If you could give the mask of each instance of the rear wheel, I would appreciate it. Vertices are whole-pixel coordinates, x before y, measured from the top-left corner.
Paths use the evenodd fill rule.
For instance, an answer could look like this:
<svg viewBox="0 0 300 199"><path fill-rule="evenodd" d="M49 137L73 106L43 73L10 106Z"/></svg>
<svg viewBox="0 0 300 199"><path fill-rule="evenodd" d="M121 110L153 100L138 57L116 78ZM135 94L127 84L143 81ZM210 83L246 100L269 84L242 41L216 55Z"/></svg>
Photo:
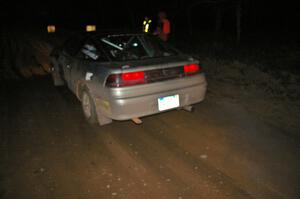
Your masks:
<svg viewBox="0 0 300 199"><path fill-rule="evenodd" d="M82 102L81 100L82 105L82 109L85 117L90 124L94 124L98 123L97 117L96 110L95 106L94 101L88 91L84 90L82 94Z"/></svg>

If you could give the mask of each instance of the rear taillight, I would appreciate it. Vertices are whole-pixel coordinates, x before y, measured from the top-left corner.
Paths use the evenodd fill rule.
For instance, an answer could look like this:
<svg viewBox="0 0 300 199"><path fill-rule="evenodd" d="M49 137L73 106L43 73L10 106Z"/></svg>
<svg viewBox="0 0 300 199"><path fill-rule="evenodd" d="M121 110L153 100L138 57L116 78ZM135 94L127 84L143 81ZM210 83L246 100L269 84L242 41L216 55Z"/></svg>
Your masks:
<svg viewBox="0 0 300 199"><path fill-rule="evenodd" d="M200 66L197 64L186 64L188 65L184 65L184 73L187 75L196 73L200 71Z"/></svg>
<svg viewBox="0 0 300 199"><path fill-rule="evenodd" d="M125 81L137 81L144 80L145 78L145 73L143 72L129 72L127 73L122 73L122 80Z"/></svg>
<svg viewBox="0 0 300 199"><path fill-rule="evenodd" d="M158 69L143 71L127 72L109 75L106 81L106 86L109 87L121 87L132 86L142 84L157 82L174 79L177 78L181 78L186 76L190 76L199 73L201 69L199 65L194 63L193 64L189 64L173 67L168 68Z"/></svg>
<svg viewBox="0 0 300 199"><path fill-rule="evenodd" d="M138 71L140 72L130 72L118 74L112 74L108 77L106 82L106 86L111 87L120 87L131 86L135 85L142 84L146 83L145 78L145 73L142 71Z"/></svg>

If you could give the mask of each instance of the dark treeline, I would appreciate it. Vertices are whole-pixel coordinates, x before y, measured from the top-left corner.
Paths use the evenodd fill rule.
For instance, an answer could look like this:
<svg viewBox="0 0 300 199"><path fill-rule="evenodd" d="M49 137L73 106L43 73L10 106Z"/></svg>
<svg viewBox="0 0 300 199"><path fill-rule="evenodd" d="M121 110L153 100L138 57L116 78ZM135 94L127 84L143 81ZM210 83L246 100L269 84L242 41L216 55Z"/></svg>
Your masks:
<svg viewBox="0 0 300 199"><path fill-rule="evenodd" d="M6 1L1 1L0 7L2 24L12 23L23 24L45 24L52 23L68 27L78 27L84 24L93 23L105 28L119 27L136 28L140 27L144 16L149 16L156 22L158 10L166 10L172 22L174 29L178 32L188 32L192 34L196 31L208 31L229 32L236 33L237 17L240 17L241 31L246 32L253 32L270 30L280 32L297 31L297 21L299 18L299 13L296 6L292 3L288 1L284 2L252 0L192 0L188 1L180 0L153 1L147 0L139 2L133 1L117 1L113 0L109 1L55 1L25 1L20 2Z"/></svg>
<svg viewBox="0 0 300 199"><path fill-rule="evenodd" d="M245 44L255 45L252 49L260 48L268 46L276 49L278 45L284 45L287 50L289 44L293 45L293 49L299 49L298 25L299 13L296 6L287 2L276 2L252 0L192 0L188 1L180 0L153 1L147 0L138 3L134 1L62 1L24 1L0 1L0 44L1 72L14 77L14 71L18 71L24 67L28 69L25 73L39 65L45 65L43 60L38 60L39 53L43 52L49 54L50 48L47 43L51 46L56 45L46 32L47 24L56 24L57 31L56 36L66 30L83 30L86 24L97 24L97 30L108 29L132 29L140 31L144 17L148 16L154 21L150 30L154 30L157 18L157 13L161 10L166 11L171 22L172 32L171 40L175 43L184 39L195 48L206 46L216 46L221 54L229 53L230 46L238 44L249 49ZM41 74L46 71L36 71ZM226 45L226 49L219 48Z"/></svg>

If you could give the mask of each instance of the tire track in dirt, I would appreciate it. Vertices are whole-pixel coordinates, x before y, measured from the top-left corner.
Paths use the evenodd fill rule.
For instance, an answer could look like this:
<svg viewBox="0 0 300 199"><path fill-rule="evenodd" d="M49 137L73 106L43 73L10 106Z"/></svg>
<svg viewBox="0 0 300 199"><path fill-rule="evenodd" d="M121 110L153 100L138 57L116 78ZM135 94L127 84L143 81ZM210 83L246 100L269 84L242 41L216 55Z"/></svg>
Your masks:
<svg viewBox="0 0 300 199"><path fill-rule="evenodd" d="M158 134L159 128L154 127L152 120L151 127L144 123L144 125L131 129L135 131L126 132L126 136L121 132L116 138L127 150L131 150L132 156L134 156L140 160L142 165L152 171L152 175L156 175L164 181L170 181L166 185L171 192L177 193L185 198L197 198L201 197L218 198L231 198L230 194L232 194L238 198L252 198L245 191L236 186L233 186L233 180L213 168L211 168L200 160L194 157L187 155L186 152L175 143ZM130 143L135 143L136 149L135 154L129 146Z"/></svg>
<svg viewBox="0 0 300 199"><path fill-rule="evenodd" d="M229 119L225 110L221 107L217 108L223 116L214 115L215 121L209 121L210 116L206 112L210 109L207 103L204 109L204 114L194 113L195 114L170 112L167 118L163 115L156 117L161 123L156 127L159 128L166 123L177 123L166 130L166 138L174 142L180 143L180 145L183 149L192 153L192 155L201 159L201 154L206 155L205 161L211 168L215 168L220 171L226 176L230 176L238 187L245 190L254 197L263 198L287 198L297 196L297 176L295 176L299 162L296 157L297 151L292 152L296 148L290 146L291 142L287 140L275 139L267 132L268 128L263 127L261 124L257 124L257 128L258 132L253 133L251 129L244 129L246 125L236 124L241 122L235 119ZM289 162L288 169L278 163L283 160ZM280 149L276 149L278 155L274 157L274 147L276 142ZM231 108L231 114L242 114ZM245 120L248 124L256 124L253 120ZM293 182L294 186L285 186L289 182ZM281 173L283 176L274 175L274 172ZM279 153L281 148L285 148L285 151ZM271 132L273 136L277 136L276 132ZM286 154L286 151L291 151L292 154ZM247 136L252 136L251 141ZM201 109L202 104L197 106ZM255 136L260 136L260 140ZM281 157L281 153L286 155ZM282 183L285 179L286 183ZM291 166L290 164L297 164Z"/></svg>
<svg viewBox="0 0 300 199"><path fill-rule="evenodd" d="M177 199L196 198L296 198L298 192L293 189L299 184L296 173L299 162L297 158L297 152L288 140L284 140L255 121L243 116L243 123L239 124L239 111L231 110L230 106L224 109L223 104L214 103L211 98L209 102L196 105L196 111L192 114L181 111L173 111L143 118L143 125L134 125L131 121L115 122L110 125L99 127L89 125L83 118L80 103L67 88L53 88L49 79L37 79L12 88L16 89L10 93L8 98L13 100L5 100L9 108L0 108L7 116L7 122L4 126L7 144L4 148L5 152L9 158L1 167L5 174L2 181L0 191L4 198L143 198L173 198ZM250 130L242 129L255 124ZM286 176L275 176L274 172ZM287 165L281 165L284 159ZM234 118L231 114L237 114ZM274 150L275 145L278 149ZM278 183L281 178L282 182Z"/></svg>

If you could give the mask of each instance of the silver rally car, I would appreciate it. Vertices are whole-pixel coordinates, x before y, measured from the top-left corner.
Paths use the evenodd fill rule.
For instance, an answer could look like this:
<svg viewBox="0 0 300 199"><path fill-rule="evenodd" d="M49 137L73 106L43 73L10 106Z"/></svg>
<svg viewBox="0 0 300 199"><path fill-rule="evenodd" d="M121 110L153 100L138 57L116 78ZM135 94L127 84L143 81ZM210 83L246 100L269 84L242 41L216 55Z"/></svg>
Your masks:
<svg viewBox="0 0 300 199"><path fill-rule="evenodd" d="M87 35L75 34L68 39L61 47L55 48L51 54L51 61L53 66L52 73L53 81L56 86L65 85L74 93L81 102L84 115L88 122L103 125L110 123L114 120L132 120L136 123L141 123L141 117L158 113L174 109L180 109L191 110L193 104L200 102L204 99L207 85L205 77L198 60L182 53L151 35L141 34L91 34Z"/></svg>

